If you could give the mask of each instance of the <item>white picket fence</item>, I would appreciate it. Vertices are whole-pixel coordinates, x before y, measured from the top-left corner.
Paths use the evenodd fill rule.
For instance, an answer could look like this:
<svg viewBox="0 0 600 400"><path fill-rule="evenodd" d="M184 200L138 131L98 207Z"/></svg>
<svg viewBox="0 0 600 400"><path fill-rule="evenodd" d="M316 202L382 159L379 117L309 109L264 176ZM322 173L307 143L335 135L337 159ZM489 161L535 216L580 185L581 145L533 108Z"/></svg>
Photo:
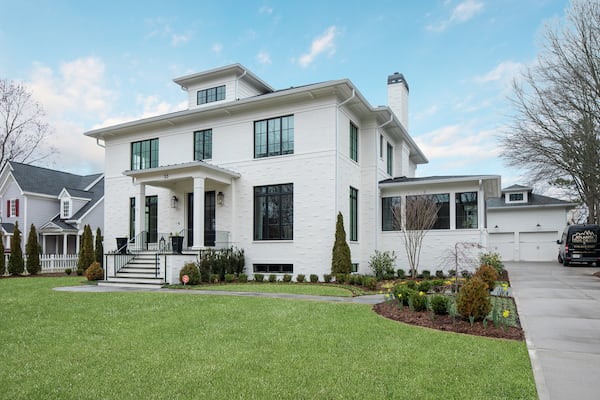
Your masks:
<svg viewBox="0 0 600 400"><path fill-rule="evenodd" d="M77 268L78 255L45 254L40 256L41 269L40 273L49 273L64 272L65 269L70 268L74 273ZM7 269L8 263L10 254L5 254L5 265ZM26 266L26 256L24 253L23 256ZM3 272L6 274L9 272L7 270Z"/></svg>

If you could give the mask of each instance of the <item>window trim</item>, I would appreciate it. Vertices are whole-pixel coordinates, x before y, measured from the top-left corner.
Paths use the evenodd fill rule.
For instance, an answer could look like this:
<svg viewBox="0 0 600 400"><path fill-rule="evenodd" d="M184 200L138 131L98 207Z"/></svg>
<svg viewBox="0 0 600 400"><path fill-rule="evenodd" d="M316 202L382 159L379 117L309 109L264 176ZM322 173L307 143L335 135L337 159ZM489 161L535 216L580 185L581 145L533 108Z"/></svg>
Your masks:
<svg viewBox="0 0 600 400"><path fill-rule="evenodd" d="M388 232L401 231L403 226L398 226L391 207L397 206L402 207L402 196L389 196L387 197L382 197L381 200L382 213L381 214L381 230L384 232ZM389 201L389 206L383 203L388 203ZM398 201L395 204L394 201Z"/></svg>
<svg viewBox="0 0 600 400"><path fill-rule="evenodd" d="M349 193L349 228L349 240L354 242L358 240L358 214L359 216L358 207L358 189L351 186Z"/></svg>
<svg viewBox="0 0 600 400"><path fill-rule="evenodd" d="M281 116L259 120L254 121L254 157L255 159L294 154L294 132L295 128L294 119L294 114L290 114ZM269 125L271 121L275 121L279 119L279 131L277 137L279 141L279 151L271 153L269 142ZM266 129L264 133L265 137L265 141L264 145L265 149L264 153L257 152L257 126L262 123L266 123ZM284 141L284 133L283 122L284 118L291 122L291 125L288 121L288 128L287 130L288 136L286 141ZM284 145L287 144L287 149L284 151ZM290 124L292 128L289 128Z"/></svg>
<svg viewBox="0 0 600 400"><path fill-rule="evenodd" d="M387 154L386 167L386 171L388 175L393 176L393 147L388 141L387 143Z"/></svg>
<svg viewBox="0 0 600 400"><path fill-rule="evenodd" d="M254 263L253 266L253 274L293 274L294 264L288 263ZM268 270L272 268L274 270ZM259 269L262 267L264 269Z"/></svg>
<svg viewBox="0 0 600 400"><path fill-rule="evenodd" d="M350 158L354 161L358 163L359 159L359 128L355 124L350 121L349 126L349 133L350 147L349 152Z"/></svg>
<svg viewBox="0 0 600 400"><path fill-rule="evenodd" d="M212 129L205 129L203 130L198 130L194 131L193 139L194 143L193 149L194 153L193 156L195 161L199 161L208 160L212 159ZM202 135L202 148L200 152L196 147L198 143L198 136ZM207 151L207 136L209 139L209 148ZM196 156L200 155L200 157Z"/></svg>
<svg viewBox="0 0 600 400"><path fill-rule="evenodd" d="M477 191L471 191L467 192L455 192L455 227L457 230L470 229L478 229L479 225L479 195ZM474 207L474 218L475 226L470 226L466 227L462 226L464 224L459 224L459 219L464 222L468 220L465 215L465 205L469 206L469 208L472 208L472 202L463 202L462 195L469 195L471 194L475 194ZM462 211L459 216L459 207L462 207Z"/></svg>
<svg viewBox="0 0 600 400"><path fill-rule="evenodd" d="M280 184L256 186L253 189L253 241L289 241L293 240L294 234L294 183L286 183ZM257 200L262 197L268 206L270 197L275 197L279 206L277 218L277 222L279 233L279 237L264 237L264 221L258 226L258 215L259 213ZM291 216L288 224L283 223L284 219L283 216L285 211L282 206L283 202L283 198L288 196L291 204ZM285 225L290 225L290 237L285 237L284 233L288 231ZM288 186L292 189L288 192L283 192L284 186ZM277 193L269 193L269 190L277 188ZM265 189L266 193L256 193L261 189ZM269 225L267 220L267 226Z"/></svg>
<svg viewBox="0 0 600 400"><path fill-rule="evenodd" d="M226 85L219 85L219 86L198 90L196 97L197 105L201 105L208 104L214 102L225 100L226 96Z"/></svg>
<svg viewBox="0 0 600 400"><path fill-rule="evenodd" d="M71 203L70 199L62 199L61 204L61 217L62 219L66 219L71 217ZM65 209L66 207L66 211L65 213Z"/></svg>
<svg viewBox="0 0 600 400"><path fill-rule="evenodd" d="M142 170L147 169L154 168L158 167L159 155L159 138L148 139L139 141L131 142L130 151L130 166L131 170ZM145 142L149 144L149 151L148 149L149 158L147 162L150 166L142 166L144 160L142 156L144 152L142 148ZM140 149L139 154L135 154L139 157L137 164L134 155L134 149L139 143Z"/></svg>

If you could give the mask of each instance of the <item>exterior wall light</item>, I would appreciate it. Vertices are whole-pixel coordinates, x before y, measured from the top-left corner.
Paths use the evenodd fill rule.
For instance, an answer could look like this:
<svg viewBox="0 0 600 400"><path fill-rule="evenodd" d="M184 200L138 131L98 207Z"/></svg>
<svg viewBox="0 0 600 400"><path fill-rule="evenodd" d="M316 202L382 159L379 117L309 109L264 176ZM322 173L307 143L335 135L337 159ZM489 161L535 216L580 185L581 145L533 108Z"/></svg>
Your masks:
<svg viewBox="0 0 600 400"><path fill-rule="evenodd" d="M171 198L171 208L172 208L176 209L178 205L178 199L174 194Z"/></svg>
<svg viewBox="0 0 600 400"><path fill-rule="evenodd" d="M224 193L220 191L217 195L217 203L221 206L225 205L224 204Z"/></svg>

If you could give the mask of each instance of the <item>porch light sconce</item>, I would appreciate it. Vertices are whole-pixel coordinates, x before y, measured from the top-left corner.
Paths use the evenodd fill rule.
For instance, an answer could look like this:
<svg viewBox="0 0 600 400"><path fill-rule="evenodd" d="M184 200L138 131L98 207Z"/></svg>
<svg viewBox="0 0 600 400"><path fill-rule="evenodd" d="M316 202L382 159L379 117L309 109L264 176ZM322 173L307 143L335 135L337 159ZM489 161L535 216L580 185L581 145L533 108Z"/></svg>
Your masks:
<svg viewBox="0 0 600 400"><path fill-rule="evenodd" d="M542 226L538 223L537 222L536 227L540 228L538 227L540 227Z"/></svg>
<svg viewBox="0 0 600 400"><path fill-rule="evenodd" d="M174 194L171 198L171 208L177 208L178 203L178 199Z"/></svg>
<svg viewBox="0 0 600 400"><path fill-rule="evenodd" d="M496 225L493 227L497 229L498 227L498 225Z"/></svg>
<svg viewBox="0 0 600 400"><path fill-rule="evenodd" d="M217 203L221 206L225 205L224 204L224 193L220 191L217 195Z"/></svg>

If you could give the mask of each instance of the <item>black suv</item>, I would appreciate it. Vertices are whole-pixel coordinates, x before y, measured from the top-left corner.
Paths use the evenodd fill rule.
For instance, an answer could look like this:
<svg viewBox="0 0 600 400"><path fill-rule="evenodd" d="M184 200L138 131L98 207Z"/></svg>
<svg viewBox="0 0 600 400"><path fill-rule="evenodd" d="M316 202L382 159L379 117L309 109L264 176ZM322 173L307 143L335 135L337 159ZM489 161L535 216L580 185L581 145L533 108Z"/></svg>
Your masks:
<svg viewBox="0 0 600 400"><path fill-rule="evenodd" d="M562 263L565 267L573 264L583 264L600 265L600 244L598 240L600 239L600 225L594 224L578 224L576 225L570 225L566 227L562 235L561 239L556 241L559 245L558 262Z"/></svg>

